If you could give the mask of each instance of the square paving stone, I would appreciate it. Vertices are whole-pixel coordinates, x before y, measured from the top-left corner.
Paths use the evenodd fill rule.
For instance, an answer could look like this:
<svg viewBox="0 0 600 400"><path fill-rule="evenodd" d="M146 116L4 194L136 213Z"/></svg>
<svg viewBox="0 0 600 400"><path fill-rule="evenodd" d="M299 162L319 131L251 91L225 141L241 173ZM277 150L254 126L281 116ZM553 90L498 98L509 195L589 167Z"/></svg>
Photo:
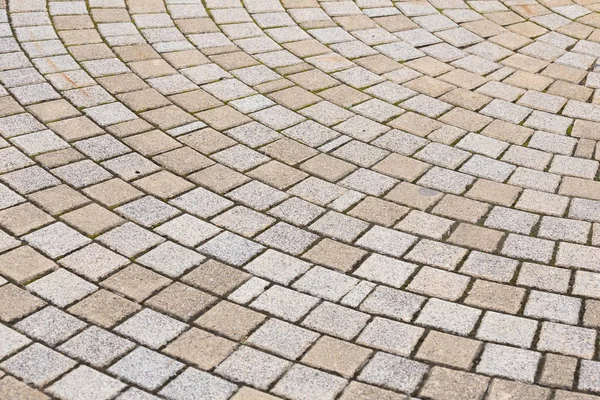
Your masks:
<svg viewBox="0 0 600 400"><path fill-rule="evenodd" d="M243 339L267 318L265 315L249 309L227 301L221 301L216 305L197 319L194 324L209 330L215 331L222 335L234 340L239 341Z"/></svg>
<svg viewBox="0 0 600 400"><path fill-rule="evenodd" d="M100 164L124 180L129 181L160 170L161 168L147 158L137 153L130 153L105 161Z"/></svg>
<svg viewBox="0 0 600 400"><path fill-rule="evenodd" d="M468 294L465 303L476 307L489 309L512 314L517 313L521 306L526 291L522 288L481 280L476 280Z"/></svg>
<svg viewBox="0 0 600 400"><path fill-rule="evenodd" d="M166 288L146 301L145 304L165 313L186 321L191 319L207 308L217 300L217 298L194 288L178 282L175 282Z"/></svg>
<svg viewBox="0 0 600 400"><path fill-rule="evenodd" d="M304 363L316 368L338 373L347 378L351 377L367 360L372 352L371 350L340 340L326 336L322 336L301 359Z"/></svg>
<svg viewBox="0 0 600 400"><path fill-rule="evenodd" d="M373 254L368 258L354 271L354 275L367 279L370 281L383 283L399 289L413 273L418 268L417 265L397 260L390 257L384 256L377 254Z"/></svg>
<svg viewBox="0 0 600 400"><path fill-rule="evenodd" d="M2 396L8 400L49 400L49 397L42 393L42 392L32 388L21 381L9 376L7 376L0 380L0 396Z"/></svg>
<svg viewBox="0 0 600 400"><path fill-rule="evenodd" d="M342 390L348 384L345 379L311 368L297 364L292 367L273 389L273 393L295 400L310 400L315 398L333 400Z"/></svg>
<svg viewBox="0 0 600 400"><path fill-rule="evenodd" d="M475 400L481 398L484 394L487 388L489 382L489 378L469 373L438 367L434 367L431 372L420 393L420 396L437 400Z"/></svg>
<svg viewBox="0 0 600 400"><path fill-rule="evenodd" d="M291 362L282 359L246 346L242 346L233 353L215 369L216 373L230 380L245 383L263 390L268 388L272 383L280 377L291 364Z"/></svg>
<svg viewBox="0 0 600 400"><path fill-rule="evenodd" d="M170 280L148 269L142 267L136 264L133 264L111 276L102 282L102 286L106 287L131 298L136 301L141 301L171 282Z"/></svg>
<svg viewBox="0 0 600 400"><path fill-rule="evenodd" d="M184 364L174 360L161 354L142 347L138 347L109 368L108 372L116 375L125 381L133 383L148 390L155 390L184 368Z"/></svg>
<svg viewBox="0 0 600 400"><path fill-rule="evenodd" d="M177 242L185 246L196 246L205 240L215 235L221 231L221 229L209 223L205 222L200 219L188 214L184 214L165 223L154 229L155 232L165 235Z"/></svg>
<svg viewBox="0 0 600 400"><path fill-rule="evenodd" d="M309 312L319 301L317 298L304 294L276 285L266 291L250 304L250 306L259 310L265 311L283 319L293 322L296 322Z"/></svg>
<svg viewBox="0 0 600 400"><path fill-rule="evenodd" d="M239 202L255 210L263 211L280 202L290 196L283 192L257 181L252 181L228 193L227 197L231 199Z"/></svg>
<svg viewBox="0 0 600 400"><path fill-rule="evenodd" d="M69 356L98 368L106 367L116 359L123 355L135 347L134 343L126 339L120 337L108 331L93 325L61 345L58 349Z"/></svg>
<svg viewBox="0 0 600 400"><path fill-rule="evenodd" d="M169 399L188 400L225 400L229 398L237 388L237 385L231 383L207 373L193 368L188 368L181 374L162 389L159 393Z"/></svg>
<svg viewBox="0 0 600 400"><path fill-rule="evenodd" d="M429 366L425 364L389 354L378 352L363 369L358 378L359 380L379 386L408 393L414 392L426 374L429 370Z"/></svg>
<svg viewBox="0 0 600 400"><path fill-rule="evenodd" d="M231 354L237 346L235 342L196 328L190 330L185 332L167 346L162 352L178 358L203 370L210 370L219 364Z"/></svg>
<svg viewBox="0 0 600 400"><path fill-rule="evenodd" d="M469 369L477 356L482 346L481 342L470 339L431 330L419 348L416 358L441 364L462 369Z"/></svg>
<svg viewBox="0 0 600 400"><path fill-rule="evenodd" d="M293 284L293 288L330 301L338 301L356 285L360 281L341 273L324 268L319 266L315 266L298 280Z"/></svg>
<svg viewBox="0 0 600 400"><path fill-rule="evenodd" d="M332 238L346 242L350 242L354 240L364 231L368 228L368 223L355 218L349 217L343 214L334 211L330 211L311 225L310 228L315 231Z"/></svg>
<svg viewBox="0 0 600 400"><path fill-rule="evenodd" d="M311 312L303 321L302 325L326 334L348 340L354 339L366 324L369 319L369 315L355 310L337 305L332 303L324 302Z"/></svg>
<svg viewBox="0 0 600 400"><path fill-rule="evenodd" d="M488 397L491 400L498 400L510 396L514 398L525 398L533 400L544 400L550 397L551 393L550 389L530 384L513 381L510 381L496 378L492 380L492 382L489 388Z"/></svg>
<svg viewBox="0 0 600 400"><path fill-rule="evenodd" d="M309 249L303 256L306 259L315 263L319 264L345 272L353 268L367 253L367 252L361 249L326 238L325 238L316 245Z"/></svg>
<svg viewBox="0 0 600 400"><path fill-rule="evenodd" d="M377 317L370 322L357 339L357 343L398 355L409 356L423 334L425 330L422 328L378 317Z"/></svg>
<svg viewBox="0 0 600 400"><path fill-rule="evenodd" d="M412 320L413 316L422 308L422 305L427 298L403 291L390 288L383 286L378 286L369 295L361 305L360 309L369 313L381 315L408 322Z"/></svg>
<svg viewBox="0 0 600 400"><path fill-rule="evenodd" d="M86 206L62 215L60 218L86 235L92 237L100 234L125 222L126 221L114 213L96 204L91 204Z"/></svg>
<svg viewBox="0 0 600 400"><path fill-rule="evenodd" d="M42 386L55 379L76 365L76 362L49 348L35 342L34 344L10 358L4 361L0 366L9 373L23 380L36 386Z"/></svg>
<svg viewBox="0 0 600 400"><path fill-rule="evenodd" d="M8 356L32 342L30 339L14 330L4 325L0 325L0 359L3 359ZM2 392L0 389L0 395Z"/></svg>
<svg viewBox="0 0 600 400"><path fill-rule="evenodd" d="M118 178L115 178L84 189L83 192L103 205L109 207L113 207L127 202L140 197L144 194L143 193L124 181Z"/></svg>
<svg viewBox="0 0 600 400"><path fill-rule="evenodd" d="M588 359L593 357L596 338L596 331L593 329L583 328L574 326L547 322L543 322L537 346L540 351L549 351Z"/></svg>
<svg viewBox="0 0 600 400"><path fill-rule="evenodd" d="M40 341L50 346L54 346L59 343L64 341L88 325L86 323L52 306L48 306L18 322L14 327L18 330L26 334L30 337Z"/></svg>
<svg viewBox="0 0 600 400"><path fill-rule="evenodd" d="M487 344L484 349L477 367L476 372L529 382L533 382L541 354L533 351L508 347L494 344Z"/></svg>
<svg viewBox="0 0 600 400"><path fill-rule="evenodd" d="M291 360L298 358L319 336L319 334L293 325L276 319L270 319L258 329L248 338L247 342L255 346Z"/></svg>
<svg viewBox="0 0 600 400"><path fill-rule="evenodd" d="M454 270L456 267L468 252L466 249L427 239L422 239L416 244L406 256L407 260L438 267L449 270Z"/></svg>
<svg viewBox="0 0 600 400"><path fill-rule="evenodd" d="M0 287L0 320L4 322L10 322L24 317L32 313L43 306L46 303L29 292L18 287L12 284L7 284Z"/></svg>
<svg viewBox="0 0 600 400"><path fill-rule="evenodd" d="M258 236L256 240L268 246L296 255L302 253L318 239L317 235L283 222L280 222Z"/></svg>
<svg viewBox="0 0 600 400"><path fill-rule="evenodd" d="M228 232L224 232L199 247L198 251L209 256L212 256L226 263L236 266L241 266L264 249L262 245L256 243L235 234Z"/></svg>
<svg viewBox="0 0 600 400"><path fill-rule="evenodd" d="M251 277L251 275L234 268L228 266L215 260L208 260L184 276L181 280L190 285L210 292L219 295L223 296L229 293L238 287Z"/></svg>
<svg viewBox="0 0 600 400"><path fill-rule="evenodd" d="M250 209L242 206L237 206L223 213L212 219L212 223L246 237L251 237L264 230L275 222L275 219Z"/></svg>
<svg viewBox="0 0 600 400"><path fill-rule="evenodd" d="M26 194L50 187L59 185L61 182L51 174L38 166L33 166L4 174L1 179L17 192L21 194Z"/></svg>
<svg viewBox="0 0 600 400"><path fill-rule="evenodd" d="M27 288L41 297L59 307L65 307L95 291L99 288L67 270L61 268L35 281L27 286Z"/></svg>
<svg viewBox="0 0 600 400"><path fill-rule="evenodd" d="M579 313L581 306L581 300L573 297L538 291L532 291L525 306L524 315L540 319L546 319L573 324L577 323L579 319Z"/></svg>
<svg viewBox="0 0 600 400"><path fill-rule="evenodd" d="M460 270L461 273L474 276L501 282L509 282L513 277L519 261L511 259L477 251L472 251L464 263Z"/></svg>
<svg viewBox="0 0 600 400"><path fill-rule="evenodd" d="M464 335L468 335L475 325L479 318L481 311L474 308L437 299L431 298L423 308L416 321L416 323L434 327L440 329L453 333Z"/></svg>
<svg viewBox="0 0 600 400"><path fill-rule="evenodd" d="M18 283L24 283L53 270L58 266L51 260L42 255L29 246L22 246L0 255L0 274Z"/></svg>
<svg viewBox="0 0 600 400"><path fill-rule="evenodd" d="M378 226L374 226L355 242L359 246L367 248L383 254L399 257L403 255L417 240L417 237L390 229Z"/></svg>
<svg viewBox="0 0 600 400"><path fill-rule="evenodd" d="M67 311L87 321L101 326L105 328L109 328L115 325L119 322L140 309L139 305L128 300L122 297L105 290L101 289L72 306Z"/></svg>
<svg viewBox="0 0 600 400"><path fill-rule="evenodd" d="M62 179L76 188L82 188L105 181L114 177L113 175L100 166L94 163L90 160L84 160L78 162L66 165L56 168L52 171L55 175Z"/></svg>
<svg viewBox="0 0 600 400"><path fill-rule="evenodd" d="M95 243L93 243L61 259L59 262L62 266L85 277L90 280L97 281L129 263L128 259L101 246Z"/></svg>
<svg viewBox="0 0 600 400"><path fill-rule="evenodd" d="M61 222L58 222L51 225L24 236L24 240L28 242L33 247L38 249L52 258L56 258L80 247L92 241Z"/></svg>
<svg viewBox="0 0 600 400"><path fill-rule="evenodd" d="M90 368L85 366L80 366L62 378L47 389L51 393L62 399L69 400L108 400L112 398L126 387L126 384Z"/></svg>
<svg viewBox="0 0 600 400"><path fill-rule="evenodd" d="M159 348L177 336L186 329L187 325L174 319L149 309L144 309L137 314L131 317L116 327L114 331L131 338L142 344L146 345L154 349Z"/></svg>
<svg viewBox="0 0 600 400"><path fill-rule="evenodd" d="M137 259L137 262L154 270L170 277L177 277L204 261L205 257L194 251L169 241L163 243Z"/></svg>
<svg viewBox="0 0 600 400"><path fill-rule="evenodd" d="M30 203L25 203L0 211L0 227L5 229L14 236L20 236L49 223L54 222L53 218L32 204Z"/></svg>
<svg viewBox="0 0 600 400"><path fill-rule="evenodd" d="M458 300L462 295L466 289L470 279L462 274L458 274L424 266L419 271L413 278L407 288L407 290L413 291L418 293L453 301Z"/></svg>
<svg viewBox="0 0 600 400"><path fill-rule="evenodd" d="M309 269L311 264L291 256L275 250L269 249L246 265L244 269L257 276L263 277L283 285L287 285L296 278L304 273Z"/></svg>
<svg viewBox="0 0 600 400"><path fill-rule="evenodd" d="M166 221L174 217L181 212L174 207L173 207L151 196L147 196L142 198L118 207L115 211L131 221L136 222L145 227L151 227Z"/></svg>
<svg viewBox="0 0 600 400"><path fill-rule="evenodd" d="M142 252L164 241L165 239L133 223L129 222L101 235L97 239L110 248L127 257L133 257Z"/></svg>
<svg viewBox="0 0 600 400"><path fill-rule="evenodd" d="M491 341L505 344L509 344L525 348L529 348L533 341L538 325L537 321L509 315L488 311L484 316L477 332L477 338L487 341Z"/></svg>
<svg viewBox="0 0 600 400"><path fill-rule="evenodd" d="M570 388L572 387L578 362L576 358L553 354L547 354L545 359L544 368L540 377L540 384L547 386L556 387Z"/></svg>

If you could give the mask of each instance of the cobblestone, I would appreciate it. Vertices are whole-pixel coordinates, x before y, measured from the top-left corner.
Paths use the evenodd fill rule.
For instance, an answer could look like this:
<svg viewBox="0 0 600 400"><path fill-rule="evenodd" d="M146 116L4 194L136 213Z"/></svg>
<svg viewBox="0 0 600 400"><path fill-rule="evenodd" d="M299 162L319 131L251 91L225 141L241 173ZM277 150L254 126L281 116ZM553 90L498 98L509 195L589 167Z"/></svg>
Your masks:
<svg viewBox="0 0 600 400"><path fill-rule="evenodd" d="M0 398L225 400L276 399L339 400L425 398L433 400L587 398L599 393L596 330L600 325L598 205L599 75L593 61L599 56L597 11L594 4L436 1L417 3L378 1L114 1L0 0L0 321Z"/></svg>

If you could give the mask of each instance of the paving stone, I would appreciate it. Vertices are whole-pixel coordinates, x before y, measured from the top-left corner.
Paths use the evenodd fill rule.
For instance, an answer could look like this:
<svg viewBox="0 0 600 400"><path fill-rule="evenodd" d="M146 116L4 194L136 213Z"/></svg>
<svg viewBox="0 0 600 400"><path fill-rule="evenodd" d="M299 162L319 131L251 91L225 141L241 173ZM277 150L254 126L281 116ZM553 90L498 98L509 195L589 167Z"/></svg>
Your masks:
<svg viewBox="0 0 600 400"><path fill-rule="evenodd" d="M80 366L65 376L48 388L49 392L66 400L77 399L110 399L124 389L126 385L119 381L90 368L85 366Z"/></svg>
<svg viewBox="0 0 600 400"><path fill-rule="evenodd" d="M50 346L54 346L70 337L85 327L87 324L56 308L49 306L31 315L15 324L14 327L25 334Z"/></svg>
<svg viewBox="0 0 600 400"><path fill-rule="evenodd" d="M524 314L539 319L549 319L562 322L576 324L579 318L579 312L581 305L581 300L573 297L537 291L532 291L525 307Z"/></svg>
<svg viewBox="0 0 600 400"><path fill-rule="evenodd" d="M134 343L126 339L124 339L110 332L100 328L93 326L80 333L61 345L59 350L69 356L82 361L98 368L105 367L110 364L116 359L133 349Z"/></svg>
<svg viewBox="0 0 600 400"><path fill-rule="evenodd" d="M317 333L301 328L285 322L274 319L270 319L252 334L248 339L248 343L288 359L293 360L299 357L319 336Z"/></svg>
<svg viewBox="0 0 600 400"><path fill-rule="evenodd" d="M392 258L376 254L373 254L368 258L355 270L353 274L371 281L383 283L396 288L402 287L409 277L416 271L417 267L416 265L397 260Z"/></svg>
<svg viewBox="0 0 600 400"><path fill-rule="evenodd" d="M128 382L131 382L148 390L155 390L185 367L183 364L159 353L147 349L143 347L138 347L111 366L107 371Z"/></svg>
<svg viewBox="0 0 600 400"><path fill-rule="evenodd" d="M53 350L38 343L34 343L26 349L6 360L1 364L3 369L15 376L38 387L47 384L75 366L76 362Z"/></svg>
<svg viewBox="0 0 600 400"><path fill-rule="evenodd" d="M485 347L478 365L476 369L477 372L529 382L533 382L534 377L541 354L533 351L513 348L494 344L487 344Z"/></svg>
<svg viewBox="0 0 600 400"><path fill-rule="evenodd" d="M417 358L463 369L469 369L479 352L482 346L481 342L457 336L435 331L430 331L422 343L416 355Z"/></svg>
<svg viewBox="0 0 600 400"><path fill-rule="evenodd" d="M395 356L380 352L378 352L363 369L358 378L363 381L379 386L408 393L412 393L420 383L424 376L429 371L429 367L425 364L414 361L401 357Z"/></svg>
<svg viewBox="0 0 600 400"><path fill-rule="evenodd" d="M242 346L233 353L223 362L216 368L215 372L220 375L232 380L249 384L260 389L266 389L272 383L280 377L291 364L290 362L246 346Z"/></svg>
<svg viewBox="0 0 600 400"><path fill-rule="evenodd" d="M192 400L197 399L227 399L237 388L237 386L224 380L213 376L205 372L189 368L163 388L159 393L168 398L173 398L188 399Z"/></svg>
<svg viewBox="0 0 600 400"><path fill-rule="evenodd" d="M576 356L582 358L591 358L593 355L596 336L595 330L548 322L543 322L537 347L538 349L544 351L551 351L567 355Z"/></svg>
<svg viewBox="0 0 600 400"><path fill-rule="evenodd" d="M65 269L57 269L57 270L27 285L28 289L50 302L60 307L65 307L95 291L99 288Z"/></svg>
<svg viewBox="0 0 600 400"><path fill-rule="evenodd" d="M409 356L424 332L424 329L378 317L376 317L365 328L357 339L357 343L388 352L404 356Z"/></svg>
<svg viewBox="0 0 600 400"><path fill-rule="evenodd" d="M401 320L406 322L411 321L413 317L421 307L425 301L424 297L399 290L388 288L384 286L378 286L365 300L361 305L360 309L370 313L377 314Z"/></svg>
<svg viewBox="0 0 600 400"><path fill-rule="evenodd" d="M164 241L164 239L159 236L136 225L129 222L106 233L97 238L98 240L117 252L127 257L132 257Z"/></svg>
<svg viewBox="0 0 600 400"><path fill-rule="evenodd" d="M314 369L300 365L294 365L281 379L276 385L273 390L274 393L290 398L300 400L307 399L311 399L315 396L325 399L333 399L345 386L347 381L339 377Z"/></svg>
<svg viewBox="0 0 600 400"><path fill-rule="evenodd" d="M18 350L32 342L25 336L10 328L3 325L0 326L0 330L2 333L2 338L0 341L0 358L5 358Z"/></svg>
<svg viewBox="0 0 600 400"><path fill-rule="evenodd" d="M487 341L492 341L505 344L510 344L528 349L531 345L538 325L536 321L519 317L493 312L486 312L477 331L477 338Z"/></svg>
<svg viewBox="0 0 600 400"><path fill-rule="evenodd" d="M431 372L420 393L421 396L426 396L433 399L473 399L480 398L487 389L489 378L469 373L438 367L434 367Z"/></svg>
<svg viewBox="0 0 600 400"><path fill-rule="evenodd" d="M337 305L333 303L324 302L312 311L303 321L303 325L323 333L349 340L356 336L366 324L369 317L367 314L348 308Z"/></svg>
<svg viewBox="0 0 600 400"><path fill-rule="evenodd" d="M430 326L450 332L463 335L467 335L472 330L480 316L481 311L474 308L437 299L430 299L422 310L415 322L423 325Z"/></svg>
<svg viewBox="0 0 600 400"><path fill-rule="evenodd" d="M186 327L186 325L176 320L156 312L149 309L144 309L137 314L133 316L116 327L114 331L131 338L143 344L155 349L162 346L182 332Z"/></svg>

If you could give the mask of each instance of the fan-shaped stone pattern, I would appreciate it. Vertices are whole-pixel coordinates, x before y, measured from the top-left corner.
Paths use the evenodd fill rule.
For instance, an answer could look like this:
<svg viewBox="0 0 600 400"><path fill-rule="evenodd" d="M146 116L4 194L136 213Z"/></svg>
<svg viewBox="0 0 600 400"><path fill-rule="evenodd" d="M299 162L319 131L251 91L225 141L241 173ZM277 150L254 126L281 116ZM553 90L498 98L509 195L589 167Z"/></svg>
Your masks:
<svg viewBox="0 0 600 400"><path fill-rule="evenodd" d="M595 3L434 0L428 2L275 0L108 0L68 1L0 0L0 398L79 399L393 399L600 398L597 355L600 194L596 145L600 111L597 100L598 15Z"/></svg>

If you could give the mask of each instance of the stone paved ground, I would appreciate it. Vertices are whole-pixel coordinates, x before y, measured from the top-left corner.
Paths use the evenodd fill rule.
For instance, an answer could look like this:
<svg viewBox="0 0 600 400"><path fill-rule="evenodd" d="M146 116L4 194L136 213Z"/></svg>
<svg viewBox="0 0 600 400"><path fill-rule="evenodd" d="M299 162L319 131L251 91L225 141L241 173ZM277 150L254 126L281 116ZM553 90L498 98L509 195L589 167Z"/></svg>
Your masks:
<svg viewBox="0 0 600 400"><path fill-rule="evenodd" d="M600 146L600 2L596 0L430 0L421 2L382 0L330 1L304 0L0 0L0 400L226 400L395 400L412 398L442 400L600 400L600 367L597 330L600 326Z"/></svg>

